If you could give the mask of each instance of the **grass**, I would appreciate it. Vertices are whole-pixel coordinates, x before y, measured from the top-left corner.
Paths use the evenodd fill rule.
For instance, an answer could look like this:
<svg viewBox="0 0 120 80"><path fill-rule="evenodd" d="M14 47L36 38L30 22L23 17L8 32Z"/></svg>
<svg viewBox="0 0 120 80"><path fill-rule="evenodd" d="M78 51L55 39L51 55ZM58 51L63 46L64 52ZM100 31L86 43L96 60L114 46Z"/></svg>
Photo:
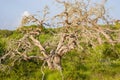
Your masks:
<svg viewBox="0 0 120 80"><path fill-rule="evenodd" d="M98 45L98 46L93 48L89 46L86 47L86 46L82 44L80 45L85 46L86 49L85 50L79 50L75 49L67 53L62 59L62 63L63 71L62 71L64 78L64 80L119 80L120 78L120 44L118 43L114 45L112 45L105 43L106 44ZM7 69L7 71L0 71L0 80L41 80L42 76L41 67L43 62L38 60L32 60L28 61L23 61L19 63L19 62L14 66ZM18 39L22 37L23 35L24 34L17 32L19 31L12 31L14 32L7 37L5 38L0 38L0 54L4 53L4 52L6 48L6 42L8 42L8 39ZM55 70L51 70L46 67L42 69L44 70L45 76L45 80L61 80L62 78L61 74L59 71ZM37 38L43 45L44 43L44 42L53 38L53 36L50 32L50 30L52 30L52 32L56 33L57 29L49 29L45 29L45 31L39 36ZM27 55L34 55L39 54L39 49L36 47L32 48L34 49Z"/></svg>

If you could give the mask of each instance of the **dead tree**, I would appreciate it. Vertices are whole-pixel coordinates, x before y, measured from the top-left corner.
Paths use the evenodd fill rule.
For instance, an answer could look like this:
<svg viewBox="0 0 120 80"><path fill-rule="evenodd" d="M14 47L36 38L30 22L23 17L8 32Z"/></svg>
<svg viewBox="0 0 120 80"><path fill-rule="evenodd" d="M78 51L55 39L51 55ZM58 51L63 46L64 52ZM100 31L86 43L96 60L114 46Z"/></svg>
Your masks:
<svg viewBox="0 0 120 80"><path fill-rule="evenodd" d="M89 43L93 47L97 46L98 44L102 44L106 42L111 43L109 44L114 44L115 42L119 42L118 39L114 40L110 34L112 32L117 32L109 29L111 28L101 27L101 26L97 24L100 18L101 19L106 20L105 17L105 10L104 6L105 2L104 0L103 3L93 6L89 5L91 1L87 0L89 1L87 3L82 0L76 0L73 2L63 2L59 0L55 0L59 3L64 5L65 9L63 12L55 16L54 18L58 18L62 19L62 22L58 22L61 23L63 25L62 29L67 29L67 32L58 32L55 37L61 37L60 40L54 41L54 38L53 40L55 44L50 43L51 45L46 45L52 48L51 49L48 53L47 50L47 48L42 45L40 41L36 39L37 34L38 35L40 36L40 31L34 30L36 31L31 31L23 36L23 38L22 38L17 41L14 42L15 46L10 46L13 48L10 48L8 52L0 58L0 64L1 69L3 68L4 64L1 63L7 59L12 59L11 66L13 66L14 65L16 61L25 60L29 60L34 58L37 59L44 61L50 69L55 69L62 70L61 64L61 60L64 55L68 52L76 48L80 50L83 50L84 48L85 47L80 44L84 43L88 45ZM28 56L27 53L31 51L33 47L34 47L36 46L38 47L40 51L39 54L41 54L41 56L35 55L37 56ZM34 18L34 16L29 16L24 18L28 20L26 21L39 21L40 25L41 23L42 22ZM53 49L52 45L54 45L55 46ZM67 28L64 28L65 27ZM118 32L119 34L119 31Z"/></svg>
<svg viewBox="0 0 120 80"><path fill-rule="evenodd" d="M59 71L62 67L61 66L61 60L63 55L67 52L75 48L75 46L77 46L76 42L77 36L75 34L71 33L72 34L66 34L68 33L61 34L61 38L59 42L58 43L58 44L55 49L52 49L48 54L45 48L41 45L40 41L39 41L36 39L35 38L36 35L39 35L39 32L29 32L31 33L27 34L22 38L16 42L15 47L3 56L0 59L1 64L2 62L2 61L6 60L9 56L9 59L13 59L13 62L12 60L11 65L14 65L15 62L19 60L28 60L33 58L37 58L41 60L45 61L50 69L59 69ZM27 54L32 47L33 49L32 45L33 44L39 48L40 50L40 54L44 55L42 56L28 56ZM19 55L19 57L15 57L18 55ZM22 49L22 51L19 50Z"/></svg>
<svg viewBox="0 0 120 80"><path fill-rule="evenodd" d="M21 19L20 26L18 27L18 29L25 26L25 25L28 25L29 23L30 25L32 24L35 23L39 28L42 29L43 25L46 24L45 21L49 20L47 19L47 16L49 14L48 10L49 10L47 6L45 6L45 8L43 9L43 17L40 20L38 18L26 11L23 13L23 15L22 15L22 19ZM30 24L31 23L31 24Z"/></svg>

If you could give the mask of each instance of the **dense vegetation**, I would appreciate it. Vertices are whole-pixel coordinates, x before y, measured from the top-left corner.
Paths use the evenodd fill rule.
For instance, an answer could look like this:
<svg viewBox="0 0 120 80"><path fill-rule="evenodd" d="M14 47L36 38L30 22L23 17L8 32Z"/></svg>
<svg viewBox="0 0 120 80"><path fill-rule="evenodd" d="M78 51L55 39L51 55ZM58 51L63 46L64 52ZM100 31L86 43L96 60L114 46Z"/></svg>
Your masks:
<svg viewBox="0 0 120 80"><path fill-rule="evenodd" d="M89 45L84 45L83 43L84 50L80 50L76 49L72 50L65 55L62 59L62 65L63 69L62 72L65 80L119 80L120 78L120 43L118 43L114 45L112 45L108 43L104 43L95 47L94 48ZM19 62L13 66L7 68L6 71L0 71L0 79L3 80L39 80L41 79L43 74L42 73L41 71L42 61L32 59L34 60L30 60L26 61L22 60L23 61ZM0 33L1 33L0 36L2 36L0 39L0 56L4 54L7 49L7 43L12 39L19 39L22 35L23 37L22 33L19 32L19 30L10 31L8 30L3 33L4 30L1 30ZM44 71L45 75L45 80L61 80L61 72L60 72L57 70L51 70L46 67L47 68L42 67ZM50 39L52 36L51 32L50 34L50 30L51 30L56 33L60 31L60 27L59 29L49 29L49 28L43 30L40 36L37 37L41 39L42 44L46 41L44 40ZM32 51L30 55L34 55L39 53L39 51L36 46ZM30 29L32 27L27 27L28 30L28 28ZM112 26L115 27L117 26Z"/></svg>
<svg viewBox="0 0 120 80"><path fill-rule="evenodd" d="M90 0L73 0L73 2L57 0L54 0L59 4L63 5L64 9L62 12L57 15L54 16L51 20L56 23L47 24L47 18L46 18L49 13L48 11L48 7L46 7L43 11L43 19L39 20L36 16L32 15L27 12L23 15L21 22L21 26L17 29L12 31L8 30L0 30L0 80L119 80L120 78L120 25L119 21L114 21L114 24L109 24L109 21L107 21L108 17L106 14L105 4L107 0L100 1L102 2L98 4L92 4L91 5ZM104 25L100 25L98 24L101 19L103 21ZM27 26L27 25L35 23L35 25ZM54 28L53 27L53 25L55 25L58 27ZM47 28L46 26L52 27L52 28Z"/></svg>

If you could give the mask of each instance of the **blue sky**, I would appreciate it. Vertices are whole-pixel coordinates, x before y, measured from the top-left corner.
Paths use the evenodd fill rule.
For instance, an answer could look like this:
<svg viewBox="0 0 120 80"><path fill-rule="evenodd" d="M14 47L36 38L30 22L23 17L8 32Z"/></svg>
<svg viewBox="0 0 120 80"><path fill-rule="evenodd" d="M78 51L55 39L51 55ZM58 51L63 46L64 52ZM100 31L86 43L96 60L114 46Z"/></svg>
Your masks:
<svg viewBox="0 0 120 80"><path fill-rule="evenodd" d="M61 7L56 7L57 4L54 3L54 0L0 0L0 29L15 29L19 25L22 13L25 11L27 11L33 14L38 14L38 15L40 14L36 12L38 11L42 11L42 10L46 4L47 5L48 5L50 9L51 15L53 15L59 12L60 12L61 9L57 9ZM107 4L106 5L106 6L109 10L110 16L115 19L120 19L120 0L108 0ZM97 2L97 1L101 1L99 0L93 0Z"/></svg>

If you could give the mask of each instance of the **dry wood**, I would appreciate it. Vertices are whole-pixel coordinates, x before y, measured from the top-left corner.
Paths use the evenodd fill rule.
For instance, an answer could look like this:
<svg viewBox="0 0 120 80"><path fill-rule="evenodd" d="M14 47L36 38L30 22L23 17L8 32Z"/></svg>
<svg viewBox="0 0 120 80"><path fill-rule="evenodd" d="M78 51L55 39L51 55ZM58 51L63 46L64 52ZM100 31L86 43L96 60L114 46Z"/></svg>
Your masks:
<svg viewBox="0 0 120 80"><path fill-rule="evenodd" d="M61 60L64 55L68 52L76 48L76 49L80 50L84 50L85 47L94 47L105 42L107 42L111 44L115 44L116 42L120 42L120 37L115 39L112 39L111 35L109 34L113 32L119 35L120 34L120 30L111 30L110 28L106 28L99 25L98 24L99 19L101 19L105 18L105 11L104 5L106 1L107 0L103 0L100 4L93 6L90 5L90 1L88 0L87 4L86 2L85 4L84 0L76 0L73 2L64 1L56 0L59 3L64 5L64 11L54 17L56 19L57 18L61 19L57 21L61 21L63 22L58 22L64 26L61 28L64 28L63 32L62 33L60 32L56 33L56 35L54 34L55 37L60 39L55 40L54 37L51 41L49 40L48 40L44 43L47 45L41 44L42 43L38 40L37 40L36 36L41 36L40 31L42 31L37 28L34 30L32 30L24 35L23 38L22 38L18 40L13 43L16 46L10 46L10 49L8 49L9 51L5 53L1 58L0 56L0 66L1 68L4 64L2 66L3 61L7 60L8 59L13 60L11 63L12 66L14 66L15 62L23 60L38 59L43 60L43 62L45 62L50 69L55 69L62 70ZM40 21L33 16L29 15L31 16L23 17L22 25L23 24L25 24L31 21L40 23L38 24L41 25L42 25L45 20L45 18L48 13L45 9L44 14L44 19ZM36 55L34 56L28 56L28 53L36 46L38 47L40 51L39 53L41 56ZM47 48L48 47L49 47L51 49L48 53ZM80 45L82 44L86 44L84 46ZM42 70L42 72L44 76L44 72ZM68 29L65 32L64 30ZM43 47L46 46L48 46L47 47ZM46 42L48 41L49 43ZM103 19L105 20L107 19ZM47 10L47 7L46 8Z"/></svg>

